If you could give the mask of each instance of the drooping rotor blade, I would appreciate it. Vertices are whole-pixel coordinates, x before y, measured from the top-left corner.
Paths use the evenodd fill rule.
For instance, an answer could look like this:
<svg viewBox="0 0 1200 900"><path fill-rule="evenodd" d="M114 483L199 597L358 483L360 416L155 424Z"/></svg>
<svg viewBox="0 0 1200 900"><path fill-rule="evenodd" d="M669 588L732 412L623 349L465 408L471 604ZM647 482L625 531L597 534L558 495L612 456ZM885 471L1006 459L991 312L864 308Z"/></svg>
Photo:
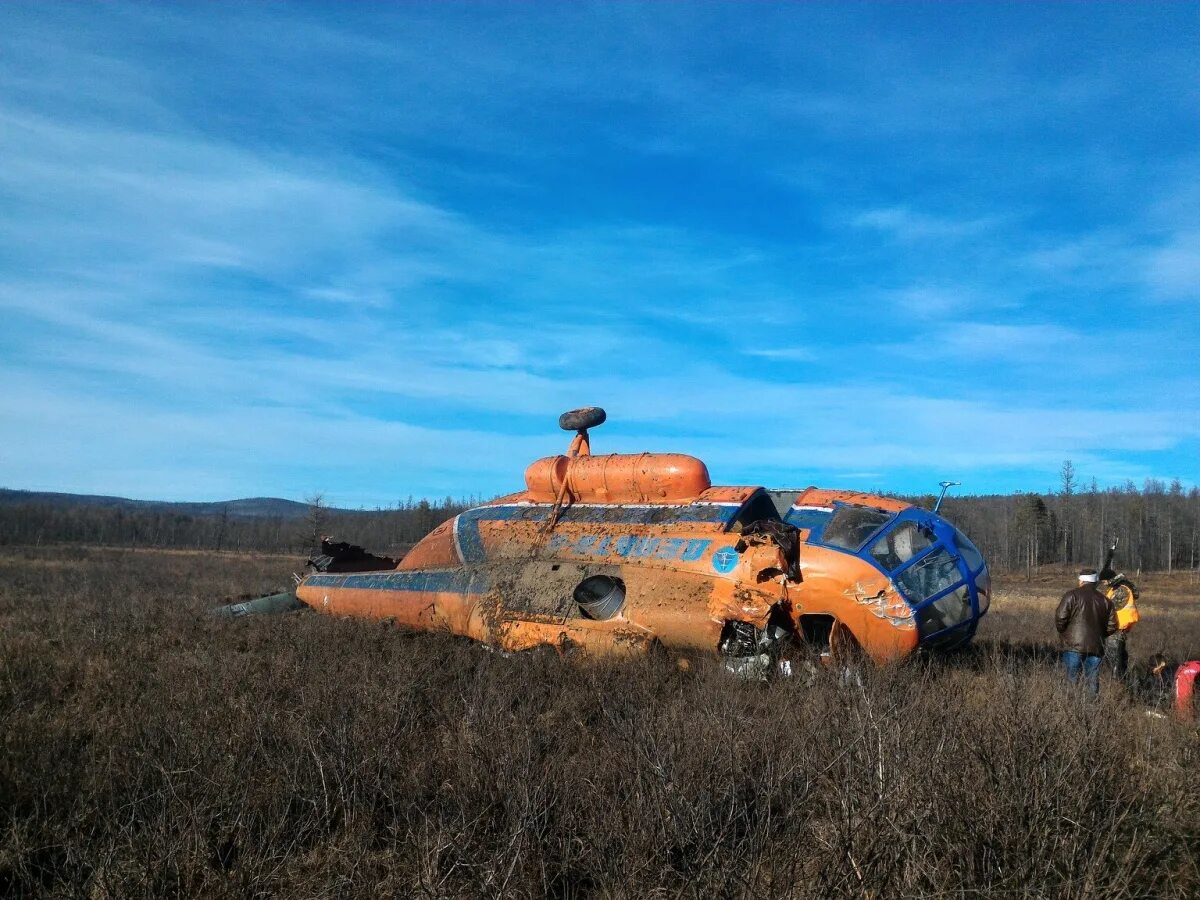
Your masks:
<svg viewBox="0 0 1200 900"><path fill-rule="evenodd" d="M285 613L308 608L291 590L244 601L215 607L209 611L210 615L220 618L239 618L250 615L268 615Z"/></svg>

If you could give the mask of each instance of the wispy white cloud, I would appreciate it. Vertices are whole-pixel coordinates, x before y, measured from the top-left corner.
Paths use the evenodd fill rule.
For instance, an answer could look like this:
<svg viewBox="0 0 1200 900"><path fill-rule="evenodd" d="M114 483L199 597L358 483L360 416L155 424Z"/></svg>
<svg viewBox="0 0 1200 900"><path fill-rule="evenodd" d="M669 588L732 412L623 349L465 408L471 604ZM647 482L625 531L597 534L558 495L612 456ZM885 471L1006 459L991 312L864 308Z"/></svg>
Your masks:
<svg viewBox="0 0 1200 900"><path fill-rule="evenodd" d="M967 314L979 314L999 308L1016 305L1013 299L1004 297L998 298L982 293L978 286L965 284L918 283L901 288L884 290L878 293L879 301L895 309L903 317L923 322L927 320L943 320Z"/></svg>
<svg viewBox="0 0 1200 900"><path fill-rule="evenodd" d="M1087 344L1087 338L1079 332L1063 326L1048 324L1004 324L977 322L952 322L923 332L910 342L894 347L906 355L927 360L1000 361L1050 365L1080 351Z"/></svg>
<svg viewBox="0 0 1200 900"><path fill-rule="evenodd" d="M1156 296L1172 299L1200 300L1200 231L1189 231L1177 234L1165 245L1149 252L1146 259L1144 277Z"/></svg>
<svg viewBox="0 0 1200 900"><path fill-rule="evenodd" d="M865 210L853 216L849 222L855 227L877 231L904 242L914 242L938 239L943 240L977 236L995 227L1000 220L996 217L962 218L935 215L901 206Z"/></svg>
<svg viewBox="0 0 1200 900"><path fill-rule="evenodd" d="M795 363L810 363L819 358L814 349L805 347L749 347L742 351L747 355L773 361Z"/></svg>

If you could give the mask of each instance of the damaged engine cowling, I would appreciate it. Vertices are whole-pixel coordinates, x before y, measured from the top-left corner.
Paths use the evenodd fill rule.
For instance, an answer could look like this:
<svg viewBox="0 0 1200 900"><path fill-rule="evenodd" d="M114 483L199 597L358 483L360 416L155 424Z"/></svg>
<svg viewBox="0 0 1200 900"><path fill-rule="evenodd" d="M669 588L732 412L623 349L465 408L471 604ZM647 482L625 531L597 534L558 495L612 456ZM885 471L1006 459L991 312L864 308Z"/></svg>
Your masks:
<svg viewBox="0 0 1200 900"><path fill-rule="evenodd" d="M305 565L317 572L356 572L389 570L396 568L397 560L389 557L375 555L368 552L362 547L345 542L333 541L330 537L326 536L321 539L320 553L311 557Z"/></svg>
<svg viewBox="0 0 1200 900"><path fill-rule="evenodd" d="M791 660L785 657L794 644L792 631L781 623L781 617L773 615L762 629L747 622L731 620L725 623L718 646L725 669L735 675L757 680L767 680L775 675L791 676L792 672Z"/></svg>

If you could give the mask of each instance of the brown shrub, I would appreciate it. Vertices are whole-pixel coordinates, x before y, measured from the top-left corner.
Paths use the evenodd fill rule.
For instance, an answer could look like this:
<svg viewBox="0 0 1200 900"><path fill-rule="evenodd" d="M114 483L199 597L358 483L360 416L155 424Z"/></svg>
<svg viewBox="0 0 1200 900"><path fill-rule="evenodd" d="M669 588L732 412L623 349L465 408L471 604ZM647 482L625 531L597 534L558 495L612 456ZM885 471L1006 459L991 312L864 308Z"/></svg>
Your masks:
<svg viewBox="0 0 1200 900"><path fill-rule="evenodd" d="M284 584L294 563L284 558L56 549L0 558L0 895L58 897L227 896L806 897L1015 895L1024 896L1189 897L1200 891L1200 791L1196 730L1151 717L1112 683L1096 705L1064 691L1052 666L1045 621L1016 604L1001 604L974 649L948 661L930 660L849 675L830 672L765 686L736 680L704 662L683 673L662 658L623 664L565 661L548 652L506 658L459 640L306 614L218 623L201 614L215 602ZM1179 617L1191 633L1171 637L1200 647L1195 619Z"/></svg>

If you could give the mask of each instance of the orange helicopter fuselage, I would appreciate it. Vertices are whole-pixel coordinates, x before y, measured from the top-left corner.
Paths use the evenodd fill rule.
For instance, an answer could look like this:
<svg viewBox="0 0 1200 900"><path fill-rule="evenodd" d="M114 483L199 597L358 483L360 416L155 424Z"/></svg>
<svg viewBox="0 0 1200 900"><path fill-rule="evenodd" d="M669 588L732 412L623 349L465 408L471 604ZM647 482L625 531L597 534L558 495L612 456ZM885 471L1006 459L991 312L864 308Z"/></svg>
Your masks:
<svg viewBox="0 0 1200 900"><path fill-rule="evenodd" d="M761 631L773 622L800 636L820 631L829 644L855 645L880 662L913 652L922 639L913 602L870 554L820 543L821 525L840 507L867 508L880 518L920 517L909 504L891 498L812 488L798 492L783 515L763 487L712 487L702 461L678 454L587 455L586 435L579 435L570 454L538 460L526 470L526 489L464 512L434 529L392 570L348 573L326 572L307 576L296 593L308 605L330 614L390 620L413 629L450 631L512 652L547 644L597 654L638 653L657 646L684 651L715 651L731 622ZM596 618L579 600L579 586L596 575L623 591L618 611ZM753 526L766 521L791 523L799 551L789 561L786 544ZM982 610L971 601L970 633Z"/></svg>

